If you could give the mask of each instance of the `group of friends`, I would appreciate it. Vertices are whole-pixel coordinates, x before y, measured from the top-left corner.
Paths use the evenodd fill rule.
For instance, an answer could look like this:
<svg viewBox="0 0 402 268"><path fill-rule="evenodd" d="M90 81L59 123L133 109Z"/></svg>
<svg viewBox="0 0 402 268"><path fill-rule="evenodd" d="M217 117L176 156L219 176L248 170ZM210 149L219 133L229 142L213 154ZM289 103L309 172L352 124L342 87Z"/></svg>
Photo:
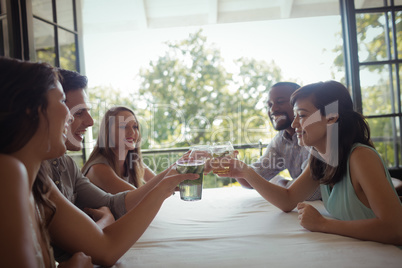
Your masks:
<svg viewBox="0 0 402 268"><path fill-rule="evenodd" d="M158 212L165 199L172 195L182 180L199 178L197 174L177 174L174 164L157 175L142 162L140 126L134 112L129 108L120 106L109 109L103 117L97 142L87 162L81 169L65 151L81 151L86 130L94 124L86 94L87 78L76 72L56 68L44 63L36 63L0 57L0 176L2 183L0 190L0 211L5 217L0 226L1 247L0 258L3 267L72 267L90 267L94 264L111 266L140 238ZM221 165L229 166L228 173L219 176L236 178L243 187L255 189L269 202L286 212L298 209L300 224L308 230L335 234L384 243L402 246L402 206L386 166L370 140L369 126L362 115L354 111L352 101L348 91L342 84L334 81L328 81L302 86L289 82L279 82L269 90L268 115L277 133L260 159L249 166L237 158L226 159ZM333 218L325 218L304 200L323 200L326 208ZM287 168L293 180L288 180L276 175ZM281 159L281 165L272 165L274 158Z"/></svg>

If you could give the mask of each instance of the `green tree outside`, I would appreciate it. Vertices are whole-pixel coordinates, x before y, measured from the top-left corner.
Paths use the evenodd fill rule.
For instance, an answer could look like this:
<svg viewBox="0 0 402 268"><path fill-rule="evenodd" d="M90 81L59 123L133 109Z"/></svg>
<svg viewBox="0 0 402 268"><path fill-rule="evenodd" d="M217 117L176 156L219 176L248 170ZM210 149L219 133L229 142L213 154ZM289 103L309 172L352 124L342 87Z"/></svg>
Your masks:
<svg viewBox="0 0 402 268"><path fill-rule="evenodd" d="M143 140L142 149L151 149L181 147L189 147L193 145L208 144L218 141L230 141L234 144L255 143L262 139L267 141L277 133L271 129L264 107L267 99L267 91L274 83L282 79L280 68L273 62L258 61L254 59L241 58L235 61L238 70L235 74L227 71L219 50L212 45L207 43L207 39L200 30L184 40L167 44L166 53L155 61L151 61L147 67L141 69L140 74L141 83L138 92L123 96L115 90L108 88L94 88L88 90L90 101L93 105L92 113L95 120L95 125L93 129L94 137L98 135L98 123L107 109L116 104L128 106L134 110L140 122ZM144 161L156 172L160 172L178 158L177 154L149 155L144 157ZM232 179L217 179L215 175L211 174L205 177L204 188L227 185L231 183ZM248 150L239 154L247 163L259 157L258 150Z"/></svg>

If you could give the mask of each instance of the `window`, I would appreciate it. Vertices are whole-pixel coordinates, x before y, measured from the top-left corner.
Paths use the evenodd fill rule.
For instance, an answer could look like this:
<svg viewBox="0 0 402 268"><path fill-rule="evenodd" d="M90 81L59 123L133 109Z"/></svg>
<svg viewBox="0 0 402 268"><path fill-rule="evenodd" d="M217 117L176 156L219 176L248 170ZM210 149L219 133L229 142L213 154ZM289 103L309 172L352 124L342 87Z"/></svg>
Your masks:
<svg viewBox="0 0 402 268"><path fill-rule="evenodd" d="M65 69L79 71L77 43L78 37L75 9L75 0L60 0L56 1L48 0L32 0L33 25L34 39L34 44L36 60L50 63L51 64Z"/></svg>
<svg viewBox="0 0 402 268"><path fill-rule="evenodd" d="M79 59L79 48L81 46L81 34L79 34L80 18L80 0L32 0L32 13L33 35L33 53L35 61L47 62L54 66L69 70L81 72L82 68L80 66L81 62ZM85 155L85 148L82 152L69 152L69 155L73 157L78 163L82 165Z"/></svg>
<svg viewBox="0 0 402 268"><path fill-rule="evenodd" d="M347 81L352 87L355 107L366 116L371 129L371 136L376 148L380 153L389 168L401 167L401 125L402 121L401 104L401 83L400 78L402 63L402 1L385 0L383 1L348 1L341 1L341 8L343 9L345 37L345 55L347 75Z"/></svg>

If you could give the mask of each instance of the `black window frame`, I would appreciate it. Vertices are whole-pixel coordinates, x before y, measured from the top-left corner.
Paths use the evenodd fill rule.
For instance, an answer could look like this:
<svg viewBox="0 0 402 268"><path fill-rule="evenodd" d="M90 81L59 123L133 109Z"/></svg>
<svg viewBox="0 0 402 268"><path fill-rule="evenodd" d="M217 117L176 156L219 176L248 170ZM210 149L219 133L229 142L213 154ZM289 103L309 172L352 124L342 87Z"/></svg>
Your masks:
<svg viewBox="0 0 402 268"><path fill-rule="evenodd" d="M385 137L373 137L374 142L392 141L394 150L394 165L388 167L391 169L401 169L401 150L400 146L402 143L402 121L401 100L397 100L397 107L393 107L393 112L375 115L364 115L360 71L360 67L376 65L381 65L386 66L389 70L391 96L401 96L401 83L399 75L399 69L402 64L402 60L398 56L397 45L396 41L397 37L395 21L395 12L402 11L402 5L395 5L394 0L382 0L382 6L377 7L357 9L353 0L340 0L340 10L342 21L344 48L344 60L346 84L351 90L355 110L363 114L367 119L380 118L388 118L392 120L392 136L390 140ZM392 28L392 41L386 33L386 40L388 59L379 61L370 61L360 62L358 55L358 45L357 34L356 15L370 13L380 13L384 13L387 18L386 23L387 34ZM393 48L394 58L390 58L391 52L391 48ZM392 25L389 25L389 13ZM396 80L395 89L392 81ZM393 66L395 69L394 73L392 71ZM397 74L394 78L393 75L395 72ZM394 105L394 100L391 105Z"/></svg>

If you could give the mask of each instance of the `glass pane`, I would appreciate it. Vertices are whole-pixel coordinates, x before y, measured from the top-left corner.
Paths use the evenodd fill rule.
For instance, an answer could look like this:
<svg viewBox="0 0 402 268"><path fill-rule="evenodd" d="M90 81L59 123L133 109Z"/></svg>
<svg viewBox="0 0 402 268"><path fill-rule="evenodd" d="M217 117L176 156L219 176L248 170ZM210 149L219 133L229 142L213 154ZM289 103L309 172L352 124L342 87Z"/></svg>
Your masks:
<svg viewBox="0 0 402 268"><path fill-rule="evenodd" d="M390 58L387 54L386 29L386 17L384 13L366 13L364 14L356 14L357 39L358 43L358 54L360 62L386 60ZM392 48L391 51L392 54Z"/></svg>
<svg viewBox="0 0 402 268"><path fill-rule="evenodd" d="M390 75L392 72L392 68L388 67L391 65L375 65L371 66L362 66L360 69L360 76L362 96L363 108L363 112L365 116L372 115L378 115L385 114L394 113L397 109L395 97L395 90L394 83L390 84ZM395 76L393 73L393 79Z"/></svg>
<svg viewBox="0 0 402 268"><path fill-rule="evenodd" d="M395 0L394 3L394 5L402 5L402 0Z"/></svg>
<svg viewBox="0 0 402 268"><path fill-rule="evenodd" d="M54 26L43 22L37 19L34 19L34 42L36 54L36 60L49 63L54 66L56 66L56 60L55 47Z"/></svg>
<svg viewBox="0 0 402 268"><path fill-rule="evenodd" d="M397 42L398 58L401 59L402 59L402 11L397 11L399 12L395 12L395 19L397 38Z"/></svg>
<svg viewBox="0 0 402 268"><path fill-rule="evenodd" d="M73 34L64 30L60 29L58 31L59 36L60 62L60 67L68 70L72 70L76 71L76 53L75 34Z"/></svg>
<svg viewBox="0 0 402 268"><path fill-rule="evenodd" d="M399 102L401 106L402 104L402 81L400 79L400 86L401 88L399 89L400 91ZM401 79L402 77L402 64L399 64L399 74L398 78ZM396 84L396 81L395 82Z"/></svg>
<svg viewBox="0 0 402 268"><path fill-rule="evenodd" d="M72 0L58 0L56 4L57 14L57 21L58 25L65 27L71 30L75 30L74 24L73 5Z"/></svg>
<svg viewBox="0 0 402 268"><path fill-rule="evenodd" d="M53 22L54 21L53 17L52 0L32 0L32 8L33 14L37 16Z"/></svg>
<svg viewBox="0 0 402 268"><path fill-rule="evenodd" d="M384 3L386 1L382 0L355 0L355 8L357 9L368 8L383 7L385 6ZM387 2L389 6L390 0L387 1Z"/></svg>
<svg viewBox="0 0 402 268"><path fill-rule="evenodd" d="M370 128L372 141L374 142L376 148L389 168L396 165L395 156L395 148L400 148L400 139L398 134L399 132L399 126L397 118L391 117L393 118L371 118L367 120L369 124ZM393 147L395 143L398 147Z"/></svg>
<svg viewBox="0 0 402 268"><path fill-rule="evenodd" d="M0 56L5 56L4 42L4 38L5 32L3 30L3 20L0 20Z"/></svg>

